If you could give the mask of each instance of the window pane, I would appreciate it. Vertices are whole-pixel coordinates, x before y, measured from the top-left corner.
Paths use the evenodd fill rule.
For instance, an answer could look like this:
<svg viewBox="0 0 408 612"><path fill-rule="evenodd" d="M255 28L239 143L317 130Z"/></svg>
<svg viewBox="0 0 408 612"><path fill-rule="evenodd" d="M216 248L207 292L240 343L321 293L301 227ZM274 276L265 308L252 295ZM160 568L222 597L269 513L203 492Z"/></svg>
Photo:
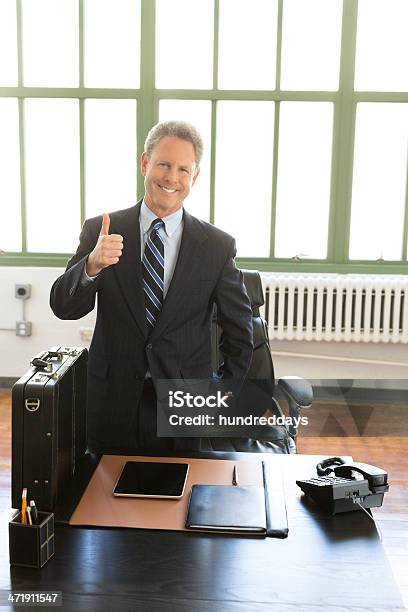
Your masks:
<svg viewBox="0 0 408 612"><path fill-rule="evenodd" d="M238 257L268 257L270 250L270 222L272 175L274 112L274 102L225 101L218 103L217 114L216 163L215 204L215 224L234 236L237 242Z"/></svg>
<svg viewBox="0 0 408 612"><path fill-rule="evenodd" d="M275 256L289 258L298 255L304 258L325 258L327 254L327 244L330 191L330 181L333 107L331 103L311 102L289 102L281 104L280 116L277 197L275 243Z"/></svg>
<svg viewBox="0 0 408 612"><path fill-rule="evenodd" d="M205 89L212 88L213 56L213 32L214 4L213 0L171 0L156 0L156 87L161 88Z"/></svg>
<svg viewBox="0 0 408 612"><path fill-rule="evenodd" d="M203 100L161 100L159 110L159 120L162 121L173 119L187 121L193 124L199 131L203 139L204 145L204 152L200 169L200 174L186 202L186 207L193 215L206 221L210 220L210 171L211 149L211 102Z"/></svg>
<svg viewBox="0 0 408 612"><path fill-rule="evenodd" d="M0 86L17 86L18 82L17 69L17 43L16 20L16 4L15 0L1 0L0 5Z"/></svg>
<svg viewBox="0 0 408 612"><path fill-rule="evenodd" d="M84 0L84 16L85 86L90 87L127 88L138 88L140 80L140 0Z"/></svg>
<svg viewBox="0 0 408 612"><path fill-rule="evenodd" d="M355 88L359 90L394 91L408 91L408 72L407 68L408 46L407 28L408 20L408 2L404 0L359 0L358 7L358 17L356 55Z"/></svg>
<svg viewBox="0 0 408 612"><path fill-rule="evenodd" d="M354 162L352 206L350 241L350 259L377 259L400 260L402 247L407 161L408 123L408 104L374 103L360 103L357 107Z"/></svg>
<svg viewBox="0 0 408 612"><path fill-rule="evenodd" d="M77 100L67 99L38 99L26 99L25 106L26 195L27 210L28 251L39 252L69 253L75 250L80 228L80 191L79 168L79 108Z"/></svg>
<svg viewBox="0 0 408 612"><path fill-rule="evenodd" d="M134 204L136 199L136 180L138 163L137 156L136 125L136 100L111 100L85 100L85 121L86 203L86 216L91 217L102 213L126 208Z"/></svg>
<svg viewBox="0 0 408 612"><path fill-rule="evenodd" d="M284 0L282 30L282 55L281 90L337 90L339 85L339 76L342 12L342 0L310 0L306 2L302 0Z"/></svg>
<svg viewBox="0 0 408 612"><path fill-rule="evenodd" d="M74 0L35 0L22 0L24 86L62 87L78 87L78 3Z"/></svg>
<svg viewBox="0 0 408 612"><path fill-rule="evenodd" d="M0 98L0 177L0 208L1 212L0 235L0 250L7 251L21 251L21 246L20 175L19 148L19 137L18 104L17 99L11 98Z"/></svg>
<svg viewBox="0 0 408 612"><path fill-rule="evenodd" d="M245 0L220 0L219 25L219 89L245 89L250 90L275 89L276 49L277 19L277 0L253 0L249 3Z"/></svg>

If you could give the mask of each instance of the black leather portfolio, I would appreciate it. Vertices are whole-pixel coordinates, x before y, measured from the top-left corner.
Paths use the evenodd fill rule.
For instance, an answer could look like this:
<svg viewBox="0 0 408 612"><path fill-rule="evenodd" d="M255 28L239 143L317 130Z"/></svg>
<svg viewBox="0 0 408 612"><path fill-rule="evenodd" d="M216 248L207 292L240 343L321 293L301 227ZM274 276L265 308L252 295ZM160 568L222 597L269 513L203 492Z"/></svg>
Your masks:
<svg viewBox="0 0 408 612"><path fill-rule="evenodd" d="M186 527L199 530L244 532L266 534L266 517L264 488L260 486L200 485L193 485L190 498L186 523Z"/></svg>
<svg viewBox="0 0 408 612"><path fill-rule="evenodd" d="M281 472L274 470L274 474L270 474L268 463L263 461L262 465L265 496L266 516L266 535L270 537L284 538L288 536L288 526L285 497L282 476Z"/></svg>

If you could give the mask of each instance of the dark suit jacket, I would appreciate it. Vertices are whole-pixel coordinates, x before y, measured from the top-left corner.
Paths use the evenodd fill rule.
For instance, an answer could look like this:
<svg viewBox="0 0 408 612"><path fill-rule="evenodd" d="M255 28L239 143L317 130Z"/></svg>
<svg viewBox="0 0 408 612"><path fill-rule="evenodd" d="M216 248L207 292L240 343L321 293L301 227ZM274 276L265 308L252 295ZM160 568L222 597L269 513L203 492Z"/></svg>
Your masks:
<svg viewBox="0 0 408 612"><path fill-rule="evenodd" d="M87 257L97 243L102 221L101 216L85 221L80 237L80 243L76 253L68 263L65 273L56 280L51 289L50 304L55 315L62 319L78 319L93 310L97 295L97 319L89 354L88 375L88 436L91 446L115 447L132 446L131 439L146 372L148 368L153 379L208 378L212 377L211 354L211 320L213 303L217 303L218 317L223 330L223 352L226 358L220 375L242 382L249 367L252 354L252 312L240 272L234 264L235 243L232 237L212 225L199 220L184 211L184 227L176 268L161 313L149 338L147 333L142 273L139 218L141 202L131 208L111 213L110 233L122 234L124 241L123 253L118 263L103 270L94 282L83 287L81 280Z"/></svg>

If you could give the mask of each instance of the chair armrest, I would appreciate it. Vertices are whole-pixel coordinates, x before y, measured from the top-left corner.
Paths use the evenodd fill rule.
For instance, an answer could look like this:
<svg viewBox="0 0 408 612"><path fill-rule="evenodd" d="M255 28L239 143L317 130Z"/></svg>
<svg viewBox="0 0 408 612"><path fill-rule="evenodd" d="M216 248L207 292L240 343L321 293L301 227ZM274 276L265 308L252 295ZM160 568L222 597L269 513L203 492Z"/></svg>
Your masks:
<svg viewBox="0 0 408 612"><path fill-rule="evenodd" d="M300 408L310 408L313 401L313 390L309 381L299 377L291 377L287 376L279 379L277 384L289 401L290 399Z"/></svg>
<svg viewBox="0 0 408 612"><path fill-rule="evenodd" d="M294 419L298 419L301 408L310 408L313 400L313 390L311 384L307 381L299 377L292 377L288 376L280 378L277 382L279 389L283 392L288 402L289 414L292 419L293 423L288 426L288 430L291 437L295 439L297 435L297 425Z"/></svg>

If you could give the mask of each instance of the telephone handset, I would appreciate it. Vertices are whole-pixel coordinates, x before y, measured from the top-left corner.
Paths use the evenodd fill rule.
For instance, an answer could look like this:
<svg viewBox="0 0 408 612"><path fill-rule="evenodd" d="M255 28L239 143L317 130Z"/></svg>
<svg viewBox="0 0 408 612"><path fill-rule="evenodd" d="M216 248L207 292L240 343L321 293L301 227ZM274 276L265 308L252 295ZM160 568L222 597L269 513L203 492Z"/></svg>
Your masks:
<svg viewBox="0 0 408 612"><path fill-rule="evenodd" d="M316 467L319 477L295 481L305 494L310 496L319 505L332 514L357 510L364 508L380 507L383 501L384 493L389 490L388 475L384 470L375 466L359 462L347 463L340 457L331 457L319 463Z"/></svg>
<svg viewBox="0 0 408 612"><path fill-rule="evenodd" d="M344 464L334 468L334 474L348 478L352 478L352 473L355 472L361 474L365 480L366 478L369 486L372 491L377 490L388 491L389 486L388 483L388 475L385 471L378 467L363 463L356 463ZM382 488L386 486L386 489Z"/></svg>

